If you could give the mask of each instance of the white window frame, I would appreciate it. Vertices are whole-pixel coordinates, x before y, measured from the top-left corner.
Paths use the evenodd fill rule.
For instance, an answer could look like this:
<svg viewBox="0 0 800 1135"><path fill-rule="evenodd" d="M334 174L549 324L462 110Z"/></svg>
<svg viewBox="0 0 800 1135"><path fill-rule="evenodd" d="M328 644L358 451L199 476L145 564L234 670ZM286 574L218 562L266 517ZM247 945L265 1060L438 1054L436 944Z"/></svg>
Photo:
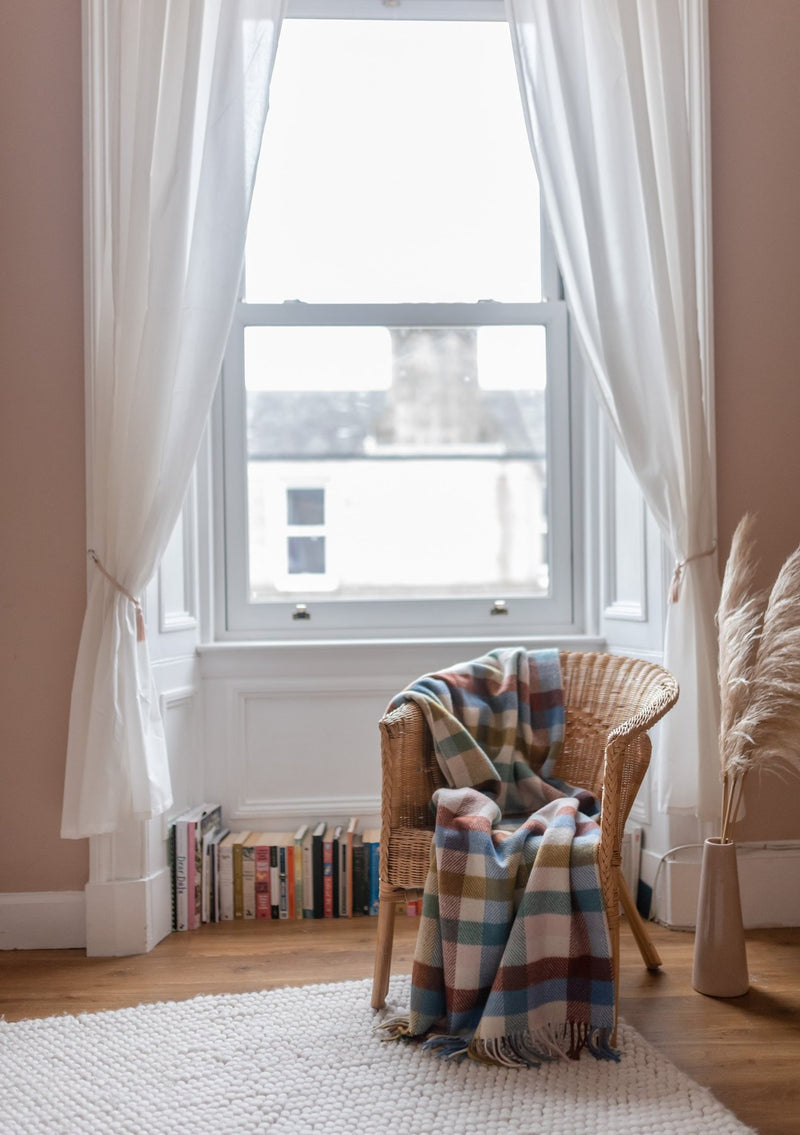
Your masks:
<svg viewBox="0 0 800 1135"><path fill-rule="evenodd" d="M575 475L567 313L551 243L542 218L542 301L537 303L349 304L318 304L289 302L273 304L238 302L226 354L218 405L215 455L218 601L215 638L280 640L430 638L520 636L579 633L576 601L582 590L578 557L572 554L579 523L572 488L580 482ZM438 598L390 600L326 599L319 589L310 590L299 619L296 598L259 604L248 602L246 408L244 373L244 341L246 328L264 326L480 327L496 325L533 325L547 328L547 475L550 588L548 596L508 596L471 598ZM505 19L503 0L405 0L396 7L378 0L297 0L289 5L288 16L322 18ZM397 516L413 539L413 512L408 508Z"/></svg>

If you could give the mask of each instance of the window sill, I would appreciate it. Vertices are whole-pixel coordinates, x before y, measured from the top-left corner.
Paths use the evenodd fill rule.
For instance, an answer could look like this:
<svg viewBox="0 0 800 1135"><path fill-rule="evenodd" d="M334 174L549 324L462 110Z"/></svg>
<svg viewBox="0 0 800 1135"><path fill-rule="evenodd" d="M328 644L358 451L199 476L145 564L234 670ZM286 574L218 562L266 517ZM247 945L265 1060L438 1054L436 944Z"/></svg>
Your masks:
<svg viewBox="0 0 800 1135"><path fill-rule="evenodd" d="M405 680L462 659L476 657L499 646L525 646L530 649L554 648L587 651L604 651L607 643L601 636L573 635L505 636L499 635L492 637L462 637L454 636L408 639L393 638L286 641L282 640L224 641L199 645L197 649L202 677L210 679L237 677L270 677L278 675L288 679L326 679L333 673L343 678L363 675L384 680L388 675L403 675Z"/></svg>

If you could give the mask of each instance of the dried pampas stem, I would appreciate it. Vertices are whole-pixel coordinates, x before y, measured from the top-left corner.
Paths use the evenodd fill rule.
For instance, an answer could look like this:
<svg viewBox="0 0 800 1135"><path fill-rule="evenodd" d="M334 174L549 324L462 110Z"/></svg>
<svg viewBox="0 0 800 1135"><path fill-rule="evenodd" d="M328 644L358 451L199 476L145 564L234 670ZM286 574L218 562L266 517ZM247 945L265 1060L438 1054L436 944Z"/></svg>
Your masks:
<svg viewBox="0 0 800 1135"><path fill-rule="evenodd" d="M726 843L741 811L744 777L751 771L800 771L800 547L786 560L768 597L753 587L757 568L754 559L753 517L747 513L737 526L725 572L717 618L719 632L720 754L723 787L721 839Z"/></svg>

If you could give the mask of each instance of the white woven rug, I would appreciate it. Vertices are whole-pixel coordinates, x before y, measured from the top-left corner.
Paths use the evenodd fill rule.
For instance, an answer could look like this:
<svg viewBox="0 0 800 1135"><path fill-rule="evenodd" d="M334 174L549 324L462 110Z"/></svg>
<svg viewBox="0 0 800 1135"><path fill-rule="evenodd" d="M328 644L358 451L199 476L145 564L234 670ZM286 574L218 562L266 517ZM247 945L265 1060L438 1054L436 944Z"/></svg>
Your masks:
<svg viewBox="0 0 800 1135"><path fill-rule="evenodd" d="M411 1044L380 1041L372 1032L375 1016L369 1006L371 982L363 981L240 995L210 996L108 1012L0 1024L0 1131L4 1135L98 1133L105 1135L199 1135L209 1132L256 1135L388 1135L583 1135L588 1132L624 1135L753 1135L704 1089L692 1082L627 1026L620 1026L621 1063L598 1062L589 1057L529 1070L487 1068L472 1062L449 1064ZM395 1007L408 1004L408 978L393 978L389 998Z"/></svg>

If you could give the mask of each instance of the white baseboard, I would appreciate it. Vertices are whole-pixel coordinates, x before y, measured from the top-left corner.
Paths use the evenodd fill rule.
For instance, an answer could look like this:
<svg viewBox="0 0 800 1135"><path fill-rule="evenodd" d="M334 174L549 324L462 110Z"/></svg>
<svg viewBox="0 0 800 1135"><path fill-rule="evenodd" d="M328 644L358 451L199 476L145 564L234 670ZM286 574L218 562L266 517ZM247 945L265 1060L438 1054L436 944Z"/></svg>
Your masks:
<svg viewBox="0 0 800 1135"><path fill-rule="evenodd" d="M125 956L147 953L162 939L172 931L171 917L171 881L169 868L165 868L146 878L86 884L86 948L88 956Z"/></svg>
<svg viewBox="0 0 800 1135"><path fill-rule="evenodd" d="M800 926L800 843L793 841L777 841L773 843L744 843L737 846L737 861L743 920L745 929ZM641 878L653 891L653 910L657 921L671 928L692 929L696 924L702 850L699 846L668 852L665 857L643 850L641 860Z"/></svg>
<svg viewBox="0 0 800 1135"><path fill-rule="evenodd" d="M86 944L86 907L84 891L66 891L60 892L0 893L0 949L56 949L83 948Z"/></svg>
<svg viewBox="0 0 800 1135"><path fill-rule="evenodd" d="M147 878L87 885L84 891L11 893L0 894L0 949L85 949L88 956L125 956L149 952L161 939L171 932L171 885L169 869L164 869Z"/></svg>

